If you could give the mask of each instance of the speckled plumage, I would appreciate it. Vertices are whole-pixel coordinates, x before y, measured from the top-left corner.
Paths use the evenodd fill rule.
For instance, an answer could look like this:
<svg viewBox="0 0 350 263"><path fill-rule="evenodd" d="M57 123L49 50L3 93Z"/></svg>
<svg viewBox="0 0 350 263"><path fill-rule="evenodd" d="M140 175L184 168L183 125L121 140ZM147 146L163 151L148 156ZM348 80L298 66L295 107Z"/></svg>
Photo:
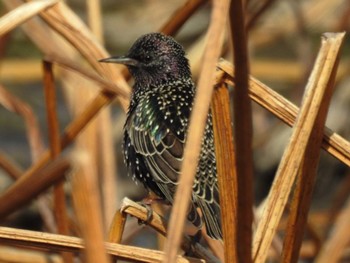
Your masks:
<svg viewBox="0 0 350 263"><path fill-rule="evenodd" d="M107 62L125 63L135 80L130 104L124 129L124 137L123 148L126 165L131 176L141 182L148 190L152 191L158 196L172 203L182 162L187 129L195 91L195 86L192 80L188 62L183 49L173 38L157 33L152 33L140 37L131 48L126 56L102 60ZM202 144L199 163L194 181L191 206L187 217L195 226L200 227L203 222L195 208L199 207L202 211L203 217L208 235L215 239L222 239L220 216L220 210L214 147L214 143L211 114L209 113Z"/></svg>

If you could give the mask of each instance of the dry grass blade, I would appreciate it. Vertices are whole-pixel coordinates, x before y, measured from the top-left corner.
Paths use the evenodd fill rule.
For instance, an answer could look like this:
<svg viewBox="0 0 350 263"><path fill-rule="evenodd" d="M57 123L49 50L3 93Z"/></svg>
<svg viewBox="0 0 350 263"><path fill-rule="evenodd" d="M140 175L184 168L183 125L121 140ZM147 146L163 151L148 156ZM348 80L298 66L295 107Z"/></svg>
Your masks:
<svg viewBox="0 0 350 263"><path fill-rule="evenodd" d="M332 231L331 237L326 241L321 249L320 254L316 258L315 263L332 263L341 262L341 259L345 250L348 246L350 241L349 231L350 223L349 219L350 217L350 199L348 201L342 212L341 212L334 225Z"/></svg>
<svg viewBox="0 0 350 263"><path fill-rule="evenodd" d="M251 253L253 214L253 184L252 180L253 172L252 141L252 115L251 102L248 94L249 82L249 66L247 46L247 39L243 3L241 0L231 1L230 12L230 22L234 56L235 73L236 79L233 99L234 127L234 137L236 156L237 200L237 239L240 244L236 243L237 256L239 262L244 262L248 263L252 261ZM226 259L230 262L235 259ZM226 250L231 248L226 247Z"/></svg>
<svg viewBox="0 0 350 263"><path fill-rule="evenodd" d="M293 126L297 116L298 111L298 107L253 77L250 77L250 81L249 94L251 99L274 114L277 117L290 126ZM350 143L342 137L330 129L326 127L324 131L323 143L322 144L323 149L345 164L350 166ZM218 68L225 72L228 76L225 80L228 84L233 85L234 80L233 68L232 64L222 59L218 64ZM218 78L222 77L219 70L217 77Z"/></svg>
<svg viewBox="0 0 350 263"><path fill-rule="evenodd" d="M110 261L106 253L103 241L104 241L102 212L100 196L96 174L93 168L92 161L85 153L80 152L73 155L74 163L74 173L72 179L72 190L74 209L78 220L79 228L85 242L85 248L86 262L91 262L89 263L98 262L105 263Z"/></svg>
<svg viewBox="0 0 350 263"><path fill-rule="evenodd" d="M253 249L255 262L265 262L269 248L288 199L289 195L298 172L302 165L307 146L310 140L310 136L315 125L319 112L329 81L332 76L333 69L339 50L341 41L345 34L338 34L330 35L324 37L322 43L314 68L309 80L299 115L297 120L289 143L283 156L265 206L261 221L260 221L254 238Z"/></svg>
<svg viewBox="0 0 350 263"><path fill-rule="evenodd" d="M24 4L17 8L11 11L0 19L0 36L5 34L32 17L36 15L46 9L50 7L59 2L58 0L43 0L39 1L36 1Z"/></svg>
<svg viewBox="0 0 350 263"><path fill-rule="evenodd" d="M233 142L233 136L230 113L230 105L229 92L225 83L219 83L214 92L212 103L213 117L213 124L215 140L215 148L217 164L218 178L220 193L220 202L222 223L224 236L225 256L228 262L238 262L237 253L237 249L231 249L237 246L237 185L235 152Z"/></svg>
<svg viewBox="0 0 350 263"><path fill-rule="evenodd" d="M329 68L321 73L327 77L325 84L326 85L322 101L318 109L318 114L311 132L309 141L306 147L306 152L297 176L296 186L294 191L287 227L282 255L283 262L297 262L302 242L304 230L306 225L308 211L310 207L313 190L320 154L324 127L331 98L333 92L336 73L337 72L339 51L344 35L344 34L335 35L325 34L324 38L330 38L326 41L332 42L333 46L333 50L330 50L327 59L332 61Z"/></svg>
<svg viewBox="0 0 350 263"><path fill-rule="evenodd" d="M63 179L65 173L69 170L70 166L69 162L65 159L59 158L52 162L47 166L41 170L36 173L34 179L22 176L12 185L2 193L1 198L3 200L0 207L0 218L3 218L23 205L31 201L32 199L52 185Z"/></svg>
<svg viewBox="0 0 350 263"><path fill-rule="evenodd" d="M42 248L48 250L68 252L78 252L84 249L83 240L79 238L33 231L16 229L4 227L0 227L0 243L5 244L10 244L33 248L33 247ZM161 262L165 255L160 251L141 248L117 244L105 243L105 246L108 254L117 256L118 258L140 262L150 263ZM203 260L190 258L186 258L178 255L176 262L181 263L193 263L206 262Z"/></svg>
<svg viewBox="0 0 350 263"><path fill-rule="evenodd" d="M188 209L196 169L201 146L201 140L204 130L208 112L215 79L215 68L216 62L220 54L224 30L226 23L229 1L223 0L214 2L210 26L208 30L209 40L207 44L203 59L206 62L203 66L199 80L195 99L188 130L188 135L184 155L184 160L182 164L179 182L175 195L169 226L168 238L165 244L165 252L166 256L164 262L172 263L175 261L183 232L185 220Z"/></svg>

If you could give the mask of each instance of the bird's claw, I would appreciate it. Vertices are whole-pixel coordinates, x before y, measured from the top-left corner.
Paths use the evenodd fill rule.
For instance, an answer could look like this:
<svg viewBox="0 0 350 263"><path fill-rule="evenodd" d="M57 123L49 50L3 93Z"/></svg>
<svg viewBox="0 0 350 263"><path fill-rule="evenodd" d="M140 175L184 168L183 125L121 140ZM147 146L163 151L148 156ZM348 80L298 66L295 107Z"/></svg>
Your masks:
<svg viewBox="0 0 350 263"><path fill-rule="evenodd" d="M138 219L138 223L139 225L148 224L151 222L153 215L153 210L151 206L148 204L142 203L139 205L141 205L145 207L147 211L147 215L146 220Z"/></svg>

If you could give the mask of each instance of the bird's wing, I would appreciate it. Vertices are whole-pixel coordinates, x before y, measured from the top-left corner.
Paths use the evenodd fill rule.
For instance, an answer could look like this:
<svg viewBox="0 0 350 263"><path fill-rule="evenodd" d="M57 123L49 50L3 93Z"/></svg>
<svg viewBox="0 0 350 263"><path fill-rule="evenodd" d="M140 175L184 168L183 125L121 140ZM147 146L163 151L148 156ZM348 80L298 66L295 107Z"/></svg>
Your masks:
<svg viewBox="0 0 350 263"><path fill-rule="evenodd" d="M173 93L169 95L169 92L164 95L155 93L151 93L139 101L128 124L127 128L131 143L138 154L142 155L154 179L160 183L171 184L176 185L180 171L183 158L183 154L185 139L185 135L187 128L187 123L190 113L189 109L185 105L181 106L177 100L180 96L181 91L173 89Z"/></svg>

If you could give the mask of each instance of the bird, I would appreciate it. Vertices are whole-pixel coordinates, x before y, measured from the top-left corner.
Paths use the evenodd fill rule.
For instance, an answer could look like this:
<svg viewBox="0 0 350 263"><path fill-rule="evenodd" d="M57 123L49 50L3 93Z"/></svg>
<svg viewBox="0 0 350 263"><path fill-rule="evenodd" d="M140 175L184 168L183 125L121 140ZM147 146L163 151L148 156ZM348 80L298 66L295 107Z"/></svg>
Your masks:
<svg viewBox="0 0 350 263"><path fill-rule="evenodd" d="M125 64L134 80L130 102L124 127L123 144L123 154L128 173L135 180L140 181L148 191L153 193L160 199L172 204L177 186L184 154L188 127L196 89L192 76L188 60L183 47L173 38L161 33L148 33L138 38L124 56L114 56L99 60L99 62ZM221 216L219 198L212 118L211 112L209 111L201 144L201 149L192 190L191 200L187 218L191 222L200 229L204 220L207 235L213 239L222 240ZM201 210L202 217L198 212L197 207Z"/></svg>

